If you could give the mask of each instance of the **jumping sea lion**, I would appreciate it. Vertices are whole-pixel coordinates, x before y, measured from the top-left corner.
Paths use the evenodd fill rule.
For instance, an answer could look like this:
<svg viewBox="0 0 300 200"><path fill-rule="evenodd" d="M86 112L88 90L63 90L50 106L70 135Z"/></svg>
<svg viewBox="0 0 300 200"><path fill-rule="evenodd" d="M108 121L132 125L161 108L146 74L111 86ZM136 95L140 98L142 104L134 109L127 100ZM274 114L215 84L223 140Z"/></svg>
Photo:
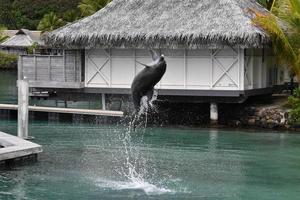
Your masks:
<svg viewBox="0 0 300 200"><path fill-rule="evenodd" d="M147 101L149 102L152 98L154 90L154 86L159 82L165 73L167 64L164 58L164 55L158 55L158 53L152 50L150 50L150 51L152 55L153 63L146 65L142 63L138 62L140 64L144 66L145 66L145 68L135 76L131 86L131 90L134 106L136 113L138 113L140 109L141 105L141 100L143 96L147 96L148 97Z"/></svg>

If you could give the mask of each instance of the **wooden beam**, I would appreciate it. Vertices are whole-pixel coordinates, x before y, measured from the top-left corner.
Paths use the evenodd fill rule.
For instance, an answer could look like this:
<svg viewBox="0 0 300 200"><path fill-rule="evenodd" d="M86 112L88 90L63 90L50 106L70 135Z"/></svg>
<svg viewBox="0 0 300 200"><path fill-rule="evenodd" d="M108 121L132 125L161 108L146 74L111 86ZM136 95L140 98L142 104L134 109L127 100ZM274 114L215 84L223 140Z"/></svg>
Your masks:
<svg viewBox="0 0 300 200"><path fill-rule="evenodd" d="M78 82L60 82L52 81L50 82L46 81L29 81L29 87L34 88L59 88L76 89L82 88L84 87L84 83Z"/></svg>
<svg viewBox="0 0 300 200"><path fill-rule="evenodd" d="M122 117L124 115L122 111L118 111L100 110L80 109L68 108L66 108L48 107L36 106L28 106L29 110L29 111L38 112L45 112L58 113L75 114L90 115L103 116ZM14 110L18 110L18 105L10 104L0 104L0 109Z"/></svg>

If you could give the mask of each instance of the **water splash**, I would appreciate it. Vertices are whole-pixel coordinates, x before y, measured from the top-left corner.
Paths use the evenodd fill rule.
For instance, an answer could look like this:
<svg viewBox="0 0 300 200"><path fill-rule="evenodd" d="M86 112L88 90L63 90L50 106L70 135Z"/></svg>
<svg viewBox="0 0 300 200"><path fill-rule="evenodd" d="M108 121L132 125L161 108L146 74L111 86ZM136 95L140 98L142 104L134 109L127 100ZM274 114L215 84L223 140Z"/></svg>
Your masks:
<svg viewBox="0 0 300 200"><path fill-rule="evenodd" d="M157 100L157 91L154 91L150 101L148 96L143 96L140 101L140 108L138 113L134 116L133 120L130 125L131 127L131 128L135 129L136 127L140 127L144 125L147 127L148 121L148 114L154 113L158 113L157 108L154 104L153 102Z"/></svg>
<svg viewBox="0 0 300 200"><path fill-rule="evenodd" d="M147 114L155 109L153 102L157 99L157 92L154 93L150 101L146 95L141 98L141 106L138 114L136 115L134 120L121 131L119 132L115 130L114 134L118 134L117 142L120 147L117 152L113 153L112 157L114 160L114 177L107 179L97 180L97 185L101 187L116 190L140 190L149 195L157 195L167 193L176 193L173 190L166 187L166 179L157 175L156 166L151 160L151 156L147 150L148 146L143 140L147 130L143 124L147 125Z"/></svg>
<svg viewBox="0 0 300 200"><path fill-rule="evenodd" d="M144 137L147 132L146 128L141 128L137 130L133 131L129 125L122 131L117 133L118 136L117 141L120 147L117 152L114 152L112 156L115 161L114 167L115 177L113 180L98 180L97 183L100 187L107 188L115 190L139 190L143 191L146 195L154 195L168 193L174 193L176 192L170 189L165 186L165 180L157 175L156 166L151 160L152 155L146 150L149 148L144 141Z"/></svg>
<svg viewBox="0 0 300 200"><path fill-rule="evenodd" d="M145 194L150 195L159 195L169 193L175 193L175 191L162 187L158 187L155 185L147 182L141 181L143 182L136 181L132 182L120 181L99 181L97 185L103 188L106 188L114 190L140 190L144 192Z"/></svg>

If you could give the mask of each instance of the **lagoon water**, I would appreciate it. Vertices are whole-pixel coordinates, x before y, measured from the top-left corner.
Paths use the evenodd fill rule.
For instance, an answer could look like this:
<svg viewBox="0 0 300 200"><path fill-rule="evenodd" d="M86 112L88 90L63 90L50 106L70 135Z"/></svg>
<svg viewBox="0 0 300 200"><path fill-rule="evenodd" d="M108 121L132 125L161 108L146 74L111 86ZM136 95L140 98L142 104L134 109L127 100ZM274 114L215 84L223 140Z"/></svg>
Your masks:
<svg viewBox="0 0 300 200"><path fill-rule="evenodd" d="M0 199L6 200L15 199L45 200L70 199L237 199L268 199L272 200L293 199L299 199L300 193L300 135L296 134L258 131L223 130L177 127L141 129L134 133L129 133L126 126L118 125L98 125L39 122L35 121L30 124L30 135L35 137L34 142L43 145L44 152L39 155L38 162L9 169L0 169ZM16 121L2 121L0 123L0 130L16 135Z"/></svg>
<svg viewBox="0 0 300 200"><path fill-rule="evenodd" d="M38 162L6 169L0 169L0 200L26 199L31 200L48 200L99 199L103 200L110 199L227 199L233 200L238 199L248 200L259 199L281 200L300 199L300 134L274 132L208 129L181 127L155 128L140 129L134 133L130 133L126 125L98 125L44 122L31 120L29 134L35 137L34 142L43 145L44 152L39 155ZM2 71L0 75L0 103L17 103L16 76L16 71ZM0 130L12 134L16 135L17 129L16 120L0 120Z"/></svg>

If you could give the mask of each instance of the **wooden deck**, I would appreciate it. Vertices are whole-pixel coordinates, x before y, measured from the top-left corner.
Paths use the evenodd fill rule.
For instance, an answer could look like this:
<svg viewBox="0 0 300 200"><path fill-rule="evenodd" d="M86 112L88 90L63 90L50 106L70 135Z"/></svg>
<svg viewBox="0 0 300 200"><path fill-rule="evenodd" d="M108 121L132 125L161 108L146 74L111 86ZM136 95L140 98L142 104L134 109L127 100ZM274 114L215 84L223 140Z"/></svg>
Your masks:
<svg viewBox="0 0 300 200"><path fill-rule="evenodd" d="M80 109L66 108L48 107L34 106L30 106L28 107L29 111L40 112L62 113L73 114L89 115L102 116L121 117L125 116L124 115L122 111L118 111L100 110ZM18 110L18 105L10 104L0 104L0 109L7 110Z"/></svg>
<svg viewBox="0 0 300 200"><path fill-rule="evenodd" d="M14 159L37 154L42 152L42 147L39 145L34 143L6 133L2 132L0 132L0 145L4 147L5 148L0 148L0 161L2 161Z"/></svg>

